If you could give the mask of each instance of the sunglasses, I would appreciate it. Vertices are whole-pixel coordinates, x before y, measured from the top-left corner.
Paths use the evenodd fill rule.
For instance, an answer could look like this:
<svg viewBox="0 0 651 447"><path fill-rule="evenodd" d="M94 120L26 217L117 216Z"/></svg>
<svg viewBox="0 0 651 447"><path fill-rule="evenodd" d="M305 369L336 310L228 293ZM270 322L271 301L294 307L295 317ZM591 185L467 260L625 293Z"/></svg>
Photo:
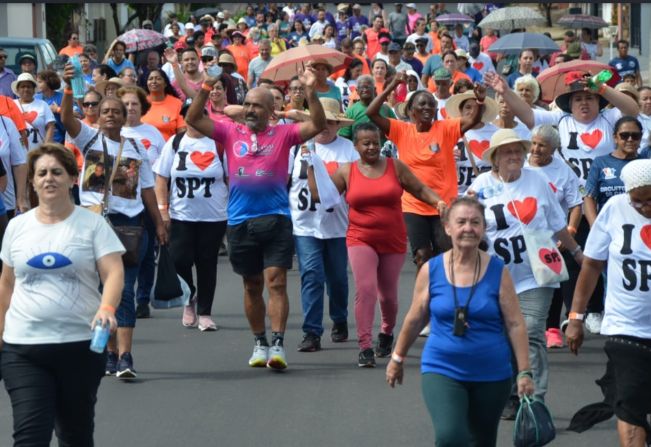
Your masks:
<svg viewBox="0 0 651 447"><path fill-rule="evenodd" d="M628 140L630 139L634 141L638 141L642 138L642 133L638 132L621 132L620 131L619 136L622 140Z"/></svg>
<svg viewBox="0 0 651 447"><path fill-rule="evenodd" d="M202 56L201 59L203 63L207 63L213 61L214 57L210 56Z"/></svg>
<svg viewBox="0 0 651 447"><path fill-rule="evenodd" d="M629 202L634 208L639 210L640 209L644 208L646 206L651 206L651 200L644 201L640 202L629 199Z"/></svg>
<svg viewBox="0 0 651 447"><path fill-rule="evenodd" d="M97 107L99 104L99 102L84 102L82 103L83 107Z"/></svg>

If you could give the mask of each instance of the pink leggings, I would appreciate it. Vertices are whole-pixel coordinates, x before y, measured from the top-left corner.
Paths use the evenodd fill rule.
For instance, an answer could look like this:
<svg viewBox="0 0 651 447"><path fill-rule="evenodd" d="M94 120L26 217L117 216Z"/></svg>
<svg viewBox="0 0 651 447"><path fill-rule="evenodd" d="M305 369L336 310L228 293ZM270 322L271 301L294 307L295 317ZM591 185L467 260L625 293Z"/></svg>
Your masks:
<svg viewBox="0 0 651 447"><path fill-rule="evenodd" d="M348 255L356 286L355 297L355 313L358 342L361 350L371 348L373 343L372 331L375 315L375 308L379 293L379 299L381 314L381 332L390 335L393 331L396 321L398 306L398 285L399 275L405 259L406 253L378 254L374 249L368 246L354 246L348 248Z"/></svg>

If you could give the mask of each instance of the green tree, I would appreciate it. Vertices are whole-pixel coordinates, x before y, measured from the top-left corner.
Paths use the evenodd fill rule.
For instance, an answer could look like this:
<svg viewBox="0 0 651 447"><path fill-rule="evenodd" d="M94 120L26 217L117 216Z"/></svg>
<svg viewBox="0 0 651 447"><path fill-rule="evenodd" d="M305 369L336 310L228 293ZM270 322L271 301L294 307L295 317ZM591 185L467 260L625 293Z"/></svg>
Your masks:
<svg viewBox="0 0 651 447"><path fill-rule="evenodd" d="M46 35L58 50L67 44L67 34L71 31L78 31L77 27L72 20L75 14L81 12L82 3L70 4L51 3L46 5Z"/></svg>
<svg viewBox="0 0 651 447"><path fill-rule="evenodd" d="M125 23L121 25L118 15L118 3L111 3L112 15L113 21L117 35L123 34L130 26L134 20L138 19L137 25L139 26L143 21L148 19L153 21L159 17L163 6L162 2L157 3L145 4L136 3L138 4L129 4L128 7L130 15Z"/></svg>

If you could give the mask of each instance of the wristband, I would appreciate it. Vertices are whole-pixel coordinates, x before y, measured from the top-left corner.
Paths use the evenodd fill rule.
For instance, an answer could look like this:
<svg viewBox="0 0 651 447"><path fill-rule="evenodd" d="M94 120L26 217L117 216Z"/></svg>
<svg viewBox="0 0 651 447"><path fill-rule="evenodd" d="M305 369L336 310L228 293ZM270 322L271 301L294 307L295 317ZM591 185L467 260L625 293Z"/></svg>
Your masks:
<svg viewBox="0 0 651 447"><path fill-rule="evenodd" d="M577 320L583 322L585 319L585 313L571 312L568 314L568 319L571 320Z"/></svg>
<svg viewBox="0 0 651 447"><path fill-rule="evenodd" d="M395 353L392 353L391 358L394 362L400 365L402 365L404 361L404 357L401 356Z"/></svg>
<svg viewBox="0 0 651 447"><path fill-rule="evenodd" d="M158 209L161 210L167 210L169 207L169 205L165 204L158 204Z"/></svg>
<svg viewBox="0 0 651 447"><path fill-rule="evenodd" d="M211 92L213 89L214 88L206 83L203 83L201 87L201 89L207 92Z"/></svg>
<svg viewBox="0 0 651 447"><path fill-rule="evenodd" d="M73 93L73 92L72 88L68 87L65 87L63 93L64 91L64 94L68 95L72 95Z"/></svg>
<svg viewBox="0 0 651 447"><path fill-rule="evenodd" d="M476 103L479 105L483 105L484 104L484 100L482 100L476 99Z"/></svg>
<svg viewBox="0 0 651 447"><path fill-rule="evenodd" d="M572 236L576 235L577 231L577 229L575 227L567 225L567 230Z"/></svg>
<svg viewBox="0 0 651 447"><path fill-rule="evenodd" d="M520 371L517 375L516 380L518 380L524 377L529 377L527 378L533 379L533 373L529 370L522 370L524 371Z"/></svg>
<svg viewBox="0 0 651 447"><path fill-rule="evenodd" d="M101 305L100 308L100 310L105 310L114 314L115 314L116 308L110 305Z"/></svg>
<svg viewBox="0 0 651 447"><path fill-rule="evenodd" d="M599 95L603 95L606 89L606 84L601 84L598 89L597 92Z"/></svg>
<svg viewBox="0 0 651 447"><path fill-rule="evenodd" d="M576 256L576 254L580 253L582 251L581 246L577 244L577 247L574 249L570 251L570 253L572 256Z"/></svg>

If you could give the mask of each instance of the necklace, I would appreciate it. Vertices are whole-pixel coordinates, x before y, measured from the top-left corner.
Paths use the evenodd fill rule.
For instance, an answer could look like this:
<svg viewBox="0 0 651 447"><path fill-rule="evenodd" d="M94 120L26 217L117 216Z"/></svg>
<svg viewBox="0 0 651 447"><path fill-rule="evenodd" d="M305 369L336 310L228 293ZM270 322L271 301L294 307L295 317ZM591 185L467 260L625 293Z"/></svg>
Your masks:
<svg viewBox="0 0 651 447"><path fill-rule="evenodd" d="M479 252L477 253L477 257L475 265L473 281L465 306L460 306L457 295L457 286L455 285L454 266L454 250L451 250L450 255L449 275L450 277L453 294L455 308L455 312L453 332L454 336L464 336L466 329L470 327L467 322L468 318L468 310L470 302L473 297L478 282L481 269L481 256Z"/></svg>

